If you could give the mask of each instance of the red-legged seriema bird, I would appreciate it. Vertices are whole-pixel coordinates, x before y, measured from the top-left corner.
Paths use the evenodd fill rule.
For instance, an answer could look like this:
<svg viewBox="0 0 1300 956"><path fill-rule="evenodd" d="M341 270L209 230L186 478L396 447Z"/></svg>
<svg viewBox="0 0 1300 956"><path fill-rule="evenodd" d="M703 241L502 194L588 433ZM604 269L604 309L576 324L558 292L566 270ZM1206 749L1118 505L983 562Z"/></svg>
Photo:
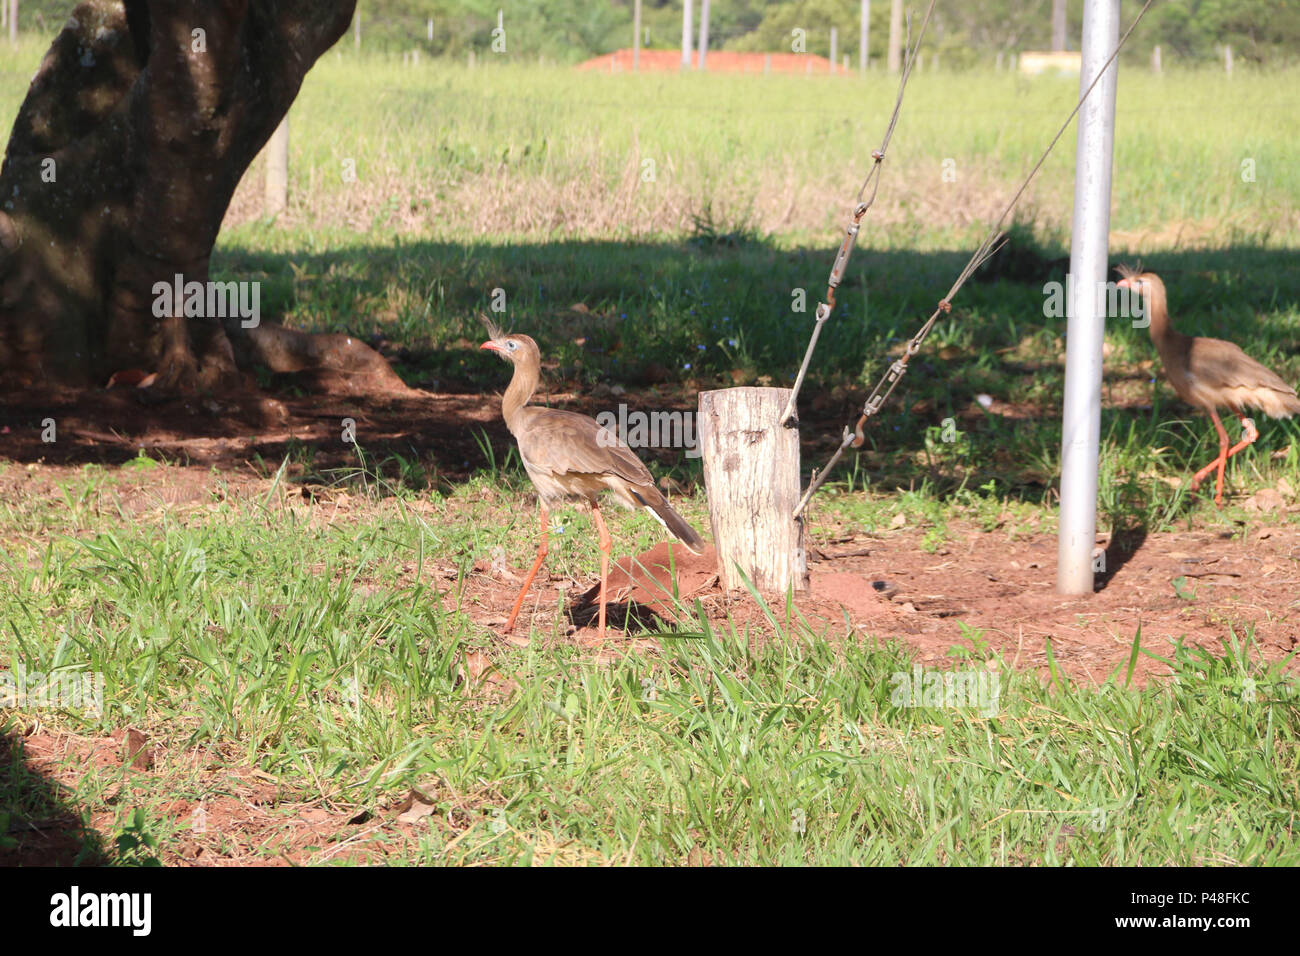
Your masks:
<svg viewBox="0 0 1300 956"><path fill-rule="evenodd" d="M1254 423L1245 413L1246 408L1259 409L1272 418L1288 418L1300 412L1300 401L1295 390L1276 374L1249 356L1235 344L1220 339L1182 334L1173 328L1168 311L1165 285L1157 275L1122 267L1118 270L1123 279L1116 286L1135 291L1143 297L1151 338L1156 347L1169 382L1182 400L1208 413L1218 434L1219 452L1215 460L1194 475L1191 486L1194 491L1211 472L1217 471L1215 504L1221 506L1227 460L1254 442L1259 435ZM1220 407L1227 408L1240 419L1243 427L1243 439L1230 447L1229 438L1217 412Z"/></svg>
<svg viewBox="0 0 1300 956"><path fill-rule="evenodd" d="M540 497L540 539L537 555L511 611L504 630L511 631L527 593L547 554L549 510L567 501L586 502L590 507L600 535L601 573L599 600L599 639L605 639L607 587L611 540L599 507L598 495L611 491L618 503L631 509L644 508L693 553L700 554L703 544L697 532L666 502L645 465L613 433L589 417L568 411L528 405L540 381L541 355L535 340L524 334L505 334L488 324L489 338L480 348L494 351L514 366L513 376L502 401L503 418L518 444L519 456Z"/></svg>

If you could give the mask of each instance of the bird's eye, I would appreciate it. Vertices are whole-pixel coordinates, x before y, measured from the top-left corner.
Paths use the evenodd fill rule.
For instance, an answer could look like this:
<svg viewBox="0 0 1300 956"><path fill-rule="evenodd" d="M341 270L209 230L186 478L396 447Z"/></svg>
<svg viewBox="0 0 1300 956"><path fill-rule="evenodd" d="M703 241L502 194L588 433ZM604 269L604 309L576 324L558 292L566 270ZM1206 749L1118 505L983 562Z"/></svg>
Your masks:
<svg viewBox="0 0 1300 956"><path fill-rule="evenodd" d="M516 341L510 340L507 344L507 348L511 351L517 350L518 344Z"/></svg>

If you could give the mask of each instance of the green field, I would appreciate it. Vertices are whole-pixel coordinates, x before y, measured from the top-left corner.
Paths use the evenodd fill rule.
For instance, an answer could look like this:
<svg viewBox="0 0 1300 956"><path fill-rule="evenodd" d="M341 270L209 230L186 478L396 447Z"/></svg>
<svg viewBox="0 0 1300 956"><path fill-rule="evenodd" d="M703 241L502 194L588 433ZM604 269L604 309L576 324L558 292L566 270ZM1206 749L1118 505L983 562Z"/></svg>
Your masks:
<svg viewBox="0 0 1300 956"><path fill-rule="evenodd" d="M26 825L65 805L95 830L85 861L277 862L294 819L310 808L339 823L292 847L292 862L691 864L1297 864L1300 734L1294 677L1259 662L1250 634L1225 630L1222 658L1183 648L1166 656L1178 680L1130 686L1122 669L1100 687L1016 671L973 636L952 650L953 663L999 675L997 713L891 703L892 677L912 667L906 644L811 623L779 601L749 625L707 618L609 659L565 641L561 618L518 648L464 614L457 596L494 552L521 564L535 532L524 479L507 446L485 444L477 460L361 458L348 470L314 472L310 454L195 479L180 461L63 469L0 462L0 670L105 674L104 714L4 710L9 730L41 728L83 742L138 727L159 750L149 776L91 761L61 793L35 786L15 750L0 775L0 854L21 849ZM301 328L384 336L409 350L398 373L429 390L499 392L504 370L474 350L493 289L506 290L508 323L534 336L559 367L548 374L578 390L623 382L687 400L698 389L792 378L812 317L790 312L792 289L820 296L836 243L896 92L889 78L598 75L558 69L450 65L328 54L310 75L291 114L291 207L275 223L260 219L260 163L241 186L213 261L220 276L263 281L263 314ZM818 501L813 541L844 527L882 529L902 509L936 547L952 524L1006 511L1044 535L1054 529L1064 322L1043 316L1043 265L1066 253L1072 185L1073 132L1063 139L1018 213L1003 278L967 285L856 459L846 462ZM1300 381L1300 200L1298 71L1265 74L1124 72L1120 86L1114 189L1114 261L1141 260L1168 280L1174 317L1184 331L1230 337L1292 382ZM1073 104L1078 80L926 71L914 77L871 215L816 359L808 391L852 412L843 396L875 378L933 307ZM1212 455L1209 425L1175 402L1144 332L1120 323L1109 330L1100 517L1106 529L1197 527L1244 535L1240 499L1221 513L1174 482ZM1300 489L1300 428L1272 421L1228 472L1239 499L1284 479ZM252 785L272 788L261 830L196 834L189 807L247 802ZM551 555L556 572L590 582L598 563L585 515ZM0 50L0 114L13 116L42 49ZM185 476L203 492L180 508L135 508L140 490ZM409 836L381 826L415 785L435 812ZM612 524L624 553L658 540L649 518L617 514ZM349 495L344 508L308 503L290 479L319 481ZM1015 421L972 411L983 392L1028 412ZM707 525L702 486L680 499L688 518ZM699 463L685 459L661 468L693 488ZM935 441L946 417L961 421L960 442ZM480 653L491 656L490 680L465 670Z"/></svg>

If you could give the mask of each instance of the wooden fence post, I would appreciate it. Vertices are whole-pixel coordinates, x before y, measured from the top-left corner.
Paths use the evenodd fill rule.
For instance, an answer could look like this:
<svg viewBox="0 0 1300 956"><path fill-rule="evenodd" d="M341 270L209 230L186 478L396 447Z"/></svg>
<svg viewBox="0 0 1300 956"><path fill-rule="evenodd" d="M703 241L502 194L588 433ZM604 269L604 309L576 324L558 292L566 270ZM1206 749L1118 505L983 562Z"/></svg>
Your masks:
<svg viewBox="0 0 1300 956"><path fill-rule="evenodd" d="M791 393L787 388L744 387L700 392L698 427L712 528L722 586L729 590L743 587L737 564L760 592L783 595L790 589L806 591L809 585L803 521L792 517L800 497L800 451L798 430L781 426L780 420Z"/></svg>

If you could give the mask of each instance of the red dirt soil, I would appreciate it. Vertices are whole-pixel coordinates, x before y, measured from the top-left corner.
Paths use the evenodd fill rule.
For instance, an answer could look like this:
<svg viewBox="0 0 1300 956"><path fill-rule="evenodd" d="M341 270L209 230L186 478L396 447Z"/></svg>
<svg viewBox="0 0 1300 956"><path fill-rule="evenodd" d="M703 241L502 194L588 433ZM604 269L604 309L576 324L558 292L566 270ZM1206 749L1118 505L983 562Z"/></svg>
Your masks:
<svg viewBox="0 0 1300 956"><path fill-rule="evenodd" d="M829 59L812 54L711 51L707 55L705 63L706 72L763 73L767 71L778 73L807 73L826 74L831 72ZM682 67L680 50L641 50L639 56L639 69L648 72L678 72ZM633 49L622 49L614 53L590 59L578 65L576 69L607 72L631 72L633 68ZM698 69L699 59L698 50L691 53L691 69Z"/></svg>
<svg viewBox="0 0 1300 956"><path fill-rule="evenodd" d="M1252 631L1261 658L1277 662L1296 651L1300 631L1300 530L1272 518L1238 533L1186 532L1149 535L1128 553L1119 541L1108 549L1109 576L1094 594L1071 598L1055 593L1056 539L1052 534L1021 538L958 524L950 526L950 541L930 554L921 546L922 532L904 529L878 534L848 534L831 545L811 548L810 589L794 603L814 627L832 637L845 635L847 621L856 637L898 641L910 646L924 665L951 662L951 647L972 648L972 632L1013 666L1048 675L1048 639L1059 671L1087 683L1099 683L1128 661L1139 627L1144 650L1168 658L1177 641L1221 653L1230 634L1244 644ZM624 623L629 596L637 605L632 625L659 627L674 619L674 586L668 569L670 545L663 544L637 557L619 559L610 576L611 624ZM675 546L676 595L688 609L698 599L713 623L725 627L728 617L760 634L771 628L748 594L725 594L719 589L713 550L698 558ZM475 599L461 608L482 625L497 627L512 602L523 571L471 583ZM524 609L533 611L542 634L548 632L563 593L573 593L573 581L550 582L542 573ZM569 614L572 635L581 642L589 641L599 583L578 598ZM1170 671L1163 663L1142 654L1132 679L1137 684ZM779 618L785 613L782 599L769 604ZM656 622L645 616L649 610L664 620Z"/></svg>

